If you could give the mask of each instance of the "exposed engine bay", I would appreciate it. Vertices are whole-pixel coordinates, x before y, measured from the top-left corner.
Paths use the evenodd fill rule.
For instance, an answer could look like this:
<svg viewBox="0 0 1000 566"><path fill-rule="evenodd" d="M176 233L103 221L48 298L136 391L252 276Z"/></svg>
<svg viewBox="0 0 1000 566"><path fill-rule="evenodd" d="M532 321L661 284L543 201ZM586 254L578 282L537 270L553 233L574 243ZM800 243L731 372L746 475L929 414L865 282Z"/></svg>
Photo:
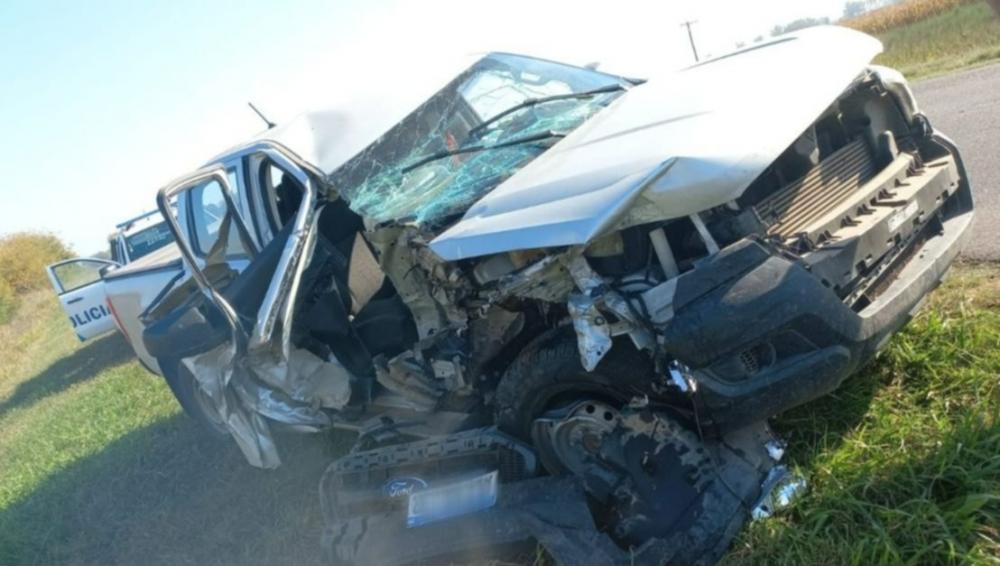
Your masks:
<svg viewBox="0 0 1000 566"><path fill-rule="evenodd" d="M196 379L220 428L234 437L251 464L268 468L282 463L271 427L317 430L336 427L358 432L356 449L330 466L322 482L328 552L335 560L362 563L400 563L533 539L564 563L691 563L716 561L747 518L767 516L803 486L780 463L782 444L767 430L766 419L828 393L876 352L906 320L949 265L972 212L968 184L955 148L918 113L904 82L889 70L867 68L734 198L695 212L676 215L658 213L654 199L637 192L598 236L578 245L522 246L493 254L437 245L445 235L463 234L460 222L509 178L546 167L540 157L581 132L644 82L500 54L475 65L361 153L322 180L312 207L306 185L288 180L274 237L239 275L217 275L221 297L233 307L229 325L259 326L270 274L290 272L282 290L293 290L274 329L282 340L239 346L223 338L199 335L188 348L158 346L157 338L222 320L202 303L178 315L176 302L151 314L145 342ZM682 160L670 157L635 182L653 192ZM292 247L303 259L291 269L281 259ZM387 540L407 549L404 556L378 542Z"/></svg>

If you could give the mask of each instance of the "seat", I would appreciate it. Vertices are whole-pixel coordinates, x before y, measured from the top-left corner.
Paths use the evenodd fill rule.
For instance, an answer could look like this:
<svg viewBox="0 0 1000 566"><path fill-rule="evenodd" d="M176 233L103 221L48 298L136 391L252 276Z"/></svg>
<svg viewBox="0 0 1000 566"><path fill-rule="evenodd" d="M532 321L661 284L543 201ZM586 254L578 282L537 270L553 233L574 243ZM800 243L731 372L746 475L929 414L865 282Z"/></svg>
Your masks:
<svg viewBox="0 0 1000 566"><path fill-rule="evenodd" d="M354 375L365 376L372 374L372 356L379 354L395 355L416 340L416 330L411 314L381 270L353 220L341 210L334 209L334 215L321 217L320 221L329 227L318 235L314 251L302 276L294 312L292 334L294 342L306 346L320 342ZM230 330L222 314L199 292L195 292L178 307L147 326L142 337L151 354L158 358L165 356L182 358L211 350L230 338ZM244 329L249 333L255 326L260 309L292 231L293 223L287 223L245 268L220 293L234 309ZM341 237L340 242L332 242L325 234Z"/></svg>

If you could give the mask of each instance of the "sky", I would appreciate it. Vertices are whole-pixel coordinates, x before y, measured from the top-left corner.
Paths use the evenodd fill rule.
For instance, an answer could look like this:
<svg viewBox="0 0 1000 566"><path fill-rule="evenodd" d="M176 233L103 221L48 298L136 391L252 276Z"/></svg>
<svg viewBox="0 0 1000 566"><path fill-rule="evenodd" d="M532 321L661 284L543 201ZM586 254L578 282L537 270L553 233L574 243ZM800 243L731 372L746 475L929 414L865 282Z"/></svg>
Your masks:
<svg viewBox="0 0 1000 566"><path fill-rule="evenodd" d="M449 79L455 60L491 51L511 51L582 65L598 61L603 71L634 76L679 68L694 62L683 21L696 21L692 28L701 58L724 53L799 17L840 17L845 0L676 0L672 1L508 0L501 1L401 0L328 1L116 0L2 0L0 12L0 235L25 230L53 232L68 242L85 256L106 249L106 238L118 222L155 208L154 195L161 186L263 129L263 124L246 105L250 100L279 125L310 109L343 108L358 100L377 101L385 92L430 93Z"/></svg>

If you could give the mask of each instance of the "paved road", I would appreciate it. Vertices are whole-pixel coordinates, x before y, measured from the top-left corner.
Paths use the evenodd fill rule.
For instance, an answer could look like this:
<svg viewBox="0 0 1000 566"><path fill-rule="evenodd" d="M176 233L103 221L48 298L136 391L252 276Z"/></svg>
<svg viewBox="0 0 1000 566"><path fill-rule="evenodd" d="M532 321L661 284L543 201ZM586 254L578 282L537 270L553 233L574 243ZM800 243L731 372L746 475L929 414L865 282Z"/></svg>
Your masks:
<svg viewBox="0 0 1000 566"><path fill-rule="evenodd" d="M955 141L962 153L972 184L977 211L972 229L973 233L963 252L968 258L1000 260L1000 63L990 66L918 82L913 87L918 103L935 128L945 133Z"/></svg>

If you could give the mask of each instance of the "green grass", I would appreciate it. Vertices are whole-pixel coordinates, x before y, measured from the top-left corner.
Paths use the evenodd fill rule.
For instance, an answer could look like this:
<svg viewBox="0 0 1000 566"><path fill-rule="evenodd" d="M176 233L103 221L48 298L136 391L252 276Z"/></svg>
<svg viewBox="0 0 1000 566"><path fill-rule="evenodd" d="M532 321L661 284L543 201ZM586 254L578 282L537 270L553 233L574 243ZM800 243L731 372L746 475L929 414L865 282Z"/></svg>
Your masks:
<svg viewBox="0 0 1000 566"><path fill-rule="evenodd" d="M116 334L80 345L51 293L43 291L26 296L13 322L0 327L0 564L318 564L320 513L316 496L319 474L340 448L328 435L281 438L284 458L296 464L269 473L248 467L233 443L207 438L178 408L163 380L146 372L134 361L126 343Z"/></svg>
<svg viewBox="0 0 1000 566"><path fill-rule="evenodd" d="M981 1L971 4L961 5L923 20L896 28L879 35L885 47L884 53L876 58L876 63L896 68L911 79L935 75L962 68L1000 59L1000 19L996 18L988 5Z"/></svg>
<svg viewBox="0 0 1000 566"><path fill-rule="evenodd" d="M15 302L6 299L0 296L0 325L5 324L12 319L17 306Z"/></svg>
<svg viewBox="0 0 1000 566"><path fill-rule="evenodd" d="M811 482L809 494L787 514L750 526L728 557L733 564L960 564L995 564L1000 562L1000 308L1000 268L994 265L962 266L915 319L866 370L848 380L838 392L779 417L775 428L790 441L790 460Z"/></svg>
<svg viewBox="0 0 1000 566"><path fill-rule="evenodd" d="M178 409L163 381L141 370L118 335L79 345L50 292L26 295L13 321L0 327L0 564L318 564L320 517L316 493L319 474L349 440L336 436L287 436L279 439L287 466L271 472L249 468L233 444L207 438ZM1000 265L961 266L923 311L868 369L848 381L838 392L781 417L776 427L792 443L788 460L810 480L809 494L793 509L747 528L726 560L733 564L998 563L1000 554Z"/></svg>

